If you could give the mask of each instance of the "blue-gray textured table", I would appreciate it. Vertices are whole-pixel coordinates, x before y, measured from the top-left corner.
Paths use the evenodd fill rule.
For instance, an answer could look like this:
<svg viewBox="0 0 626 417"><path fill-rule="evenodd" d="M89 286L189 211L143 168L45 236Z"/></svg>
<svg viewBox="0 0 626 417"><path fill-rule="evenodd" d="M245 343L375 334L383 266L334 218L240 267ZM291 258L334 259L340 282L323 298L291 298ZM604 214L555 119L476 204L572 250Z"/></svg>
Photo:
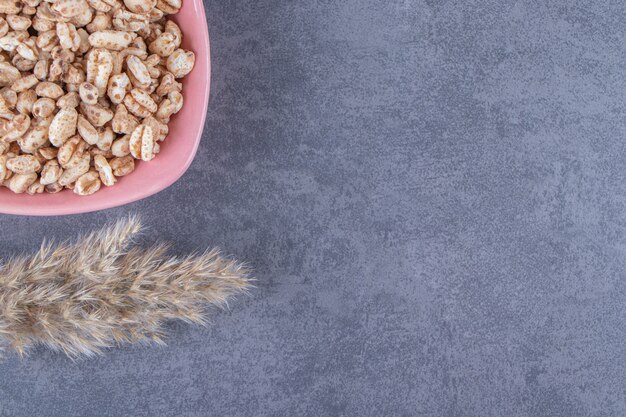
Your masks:
<svg viewBox="0 0 626 417"><path fill-rule="evenodd" d="M527 1L326 1L206 1L212 39L214 75L210 109L199 154L187 174L167 191L127 207L79 216L55 218L0 217L1 255L34 249L43 237L67 238L130 212L140 212L150 227L145 239L170 239L179 253L214 244L255 266L258 289L215 315L209 329L174 324L167 348L122 348L97 359L75 362L41 349L23 362L11 357L0 364L0 416L323 416L625 416L626 356L626 106L626 10L622 2Z"/></svg>

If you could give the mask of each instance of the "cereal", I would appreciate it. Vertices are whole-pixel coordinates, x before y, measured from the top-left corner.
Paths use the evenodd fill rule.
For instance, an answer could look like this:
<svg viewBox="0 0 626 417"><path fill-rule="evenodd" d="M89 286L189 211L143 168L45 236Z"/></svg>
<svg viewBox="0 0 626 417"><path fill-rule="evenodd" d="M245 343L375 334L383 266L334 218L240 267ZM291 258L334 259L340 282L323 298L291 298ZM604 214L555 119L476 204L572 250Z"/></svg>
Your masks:
<svg viewBox="0 0 626 417"><path fill-rule="evenodd" d="M29 38L24 40L18 44L15 50L23 60L32 61L37 61L39 53L37 49L35 40L33 38ZM17 56L14 58L18 58Z"/></svg>
<svg viewBox="0 0 626 417"><path fill-rule="evenodd" d="M99 139L99 133L97 129L83 116L79 114L77 124L77 130L80 136L90 145L96 145Z"/></svg>
<svg viewBox="0 0 626 417"><path fill-rule="evenodd" d="M81 40L75 26L71 23L67 23L59 22L56 26L56 33L60 44L62 48L66 49L70 49L72 51L77 51L79 48Z"/></svg>
<svg viewBox="0 0 626 417"><path fill-rule="evenodd" d="M87 104L93 105L97 103L99 95L98 89L92 84L87 82L83 82L79 88L79 92L81 100Z"/></svg>
<svg viewBox="0 0 626 417"><path fill-rule="evenodd" d="M18 143L22 151L29 153L34 153L40 148L45 145L48 140L48 128L41 126L35 126L28 131L22 137L18 139Z"/></svg>
<svg viewBox="0 0 626 417"><path fill-rule="evenodd" d="M101 12L97 12L90 23L86 27L87 31L90 33L101 31L111 26L112 19L110 15Z"/></svg>
<svg viewBox="0 0 626 417"><path fill-rule="evenodd" d="M123 134L127 134L132 133L139 123L136 117L129 114L124 104L119 104L116 109L114 117L112 120L112 128L115 133Z"/></svg>
<svg viewBox="0 0 626 417"><path fill-rule="evenodd" d="M6 179L7 179L9 171L6 166L7 161L8 157L7 155L0 155L0 183L1 183Z"/></svg>
<svg viewBox="0 0 626 417"><path fill-rule="evenodd" d="M52 194L57 193L63 190L65 188L57 182L54 183L49 185L46 185L44 189L45 191L46 192Z"/></svg>
<svg viewBox="0 0 626 417"><path fill-rule="evenodd" d="M154 158L154 145L156 141L151 127L147 125L141 125L136 127L131 136L129 142L130 151L131 155L137 159L141 159L145 161L149 161Z"/></svg>
<svg viewBox="0 0 626 417"><path fill-rule="evenodd" d="M158 154L169 130L167 123L183 106L182 84L178 81L192 70L195 62L195 53L181 49L183 35L179 26L166 18L180 9L182 0L0 0L0 185L16 193L56 193L68 188L80 196L92 195L101 188L114 186L120 178L133 172L136 160L150 161Z"/></svg>
<svg viewBox="0 0 626 417"><path fill-rule="evenodd" d="M35 92L37 96L41 97L45 97L53 99L57 99L63 96L64 92L62 88L57 84L50 82L39 82L36 87Z"/></svg>
<svg viewBox="0 0 626 417"><path fill-rule="evenodd" d="M130 156L118 157L114 158L109 161L110 165L113 170L113 174L117 177L119 177L127 175L134 171L134 161L133 157L129 155Z"/></svg>
<svg viewBox="0 0 626 417"><path fill-rule="evenodd" d="M36 182L38 177L37 173L31 172L33 173L20 174L16 174L12 175L8 182L7 186L12 192L20 194L25 192L31 185Z"/></svg>
<svg viewBox="0 0 626 417"><path fill-rule="evenodd" d="M126 74L116 74L109 79L109 84L107 90L107 94L111 103L115 104L119 104L123 101L126 96L127 91L130 89L130 80Z"/></svg>
<svg viewBox="0 0 626 417"><path fill-rule="evenodd" d="M44 185L48 185L57 182L63 171L59 164L57 160L51 160L46 162L40 174L40 183Z"/></svg>
<svg viewBox="0 0 626 417"><path fill-rule="evenodd" d="M41 81L42 81L47 78L49 67L49 60L47 59L40 59L42 60L38 60L33 69L33 74Z"/></svg>
<svg viewBox="0 0 626 417"><path fill-rule="evenodd" d="M26 193L30 195L39 194L44 192L45 186L41 184L40 180L37 180L27 188Z"/></svg>
<svg viewBox="0 0 626 417"><path fill-rule="evenodd" d="M6 35L0 38L0 48L8 52L14 52L19 45L28 38L28 33L25 31L13 31L15 32L10 32Z"/></svg>
<svg viewBox="0 0 626 417"><path fill-rule="evenodd" d="M80 136L76 135L71 138L64 143L58 150L57 159L60 165L64 168L69 168L77 164L81 157L84 152L86 142L83 141Z"/></svg>
<svg viewBox="0 0 626 417"><path fill-rule="evenodd" d="M94 9L99 12L108 13L111 9L111 5L108 4L102 0L88 0L89 5Z"/></svg>
<svg viewBox="0 0 626 417"><path fill-rule="evenodd" d="M29 76L21 78L17 80L12 84L10 88L17 93L27 90L35 86L39 81L36 76L31 74Z"/></svg>
<svg viewBox="0 0 626 417"><path fill-rule="evenodd" d="M124 0L124 4L131 12L138 13L143 13L143 14L147 13L156 6L157 2L156 0Z"/></svg>
<svg viewBox="0 0 626 417"><path fill-rule="evenodd" d="M55 115L49 128L49 139L53 146L59 147L69 138L75 134L78 116L77 111L73 108L63 108Z"/></svg>
<svg viewBox="0 0 626 417"><path fill-rule="evenodd" d="M89 43L96 48L104 48L115 51L120 51L129 46L132 41L137 35L134 33L124 31L110 30L105 30L101 31L95 32L89 36Z"/></svg>
<svg viewBox="0 0 626 417"><path fill-rule="evenodd" d="M33 116L40 119L44 119L52 115L55 109L55 102L50 98L43 97L37 100L33 103L32 112Z"/></svg>
<svg viewBox="0 0 626 417"><path fill-rule="evenodd" d="M72 17L69 21L77 27L82 27L89 23L92 20L93 16L93 12L91 8L87 8L85 11L77 15Z"/></svg>
<svg viewBox="0 0 626 417"><path fill-rule="evenodd" d="M140 14L130 12L122 9L118 9L115 13L114 17L112 21L114 28L120 30L134 32L140 31L148 26L148 16Z"/></svg>
<svg viewBox="0 0 626 417"><path fill-rule="evenodd" d="M174 14L178 12L182 5L181 0L158 0L157 3L157 8L167 14Z"/></svg>
<svg viewBox="0 0 626 417"><path fill-rule="evenodd" d="M97 144L98 149L102 151L109 151L116 136L111 127L107 126L100 134Z"/></svg>
<svg viewBox="0 0 626 417"><path fill-rule="evenodd" d="M16 109L19 113L27 115L32 112L32 108L37 99L37 94L32 90L26 90L19 93L17 99L16 105Z"/></svg>
<svg viewBox="0 0 626 417"><path fill-rule="evenodd" d="M0 123L8 123L8 119L11 119L14 115L13 111L10 109L9 105L5 99L1 96L0 97ZM2 135L4 134L0 134L0 138Z"/></svg>
<svg viewBox="0 0 626 417"><path fill-rule="evenodd" d="M78 178L75 185L74 189L74 193L84 196L93 194L99 190L101 186L101 182L99 178L99 174L95 171L89 171Z"/></svg>
<svg viewBox="0 0 626 417"><path fill-rule="evenodd" d="M137 86L141 88L146 88L152 83L152 79L148 70L145 64L135 55L132 55L127 58L126 63L128 69L136 81Z"/></svg>
<svg viewBox="0 0 626 417"><path fill-rule="evenodd" d="M52 6L53 10L59 13L62 17L69 18L73 17L87 11L89 6L85 0L58 0Z"/></svg>
<svg viewBox="0 0 626 417"><path fill-rule="evenodd" d="M77 180L81 176L85 173L89 171L90 163L90 154L84 154L78 158L78 161L68 169L65 170L60 176L57 182L63 186L67 186Z"/></svg>
<svg viewBox="0 0 626 417"><path fill-rule="evenodd" d="M8 124L6 128L7 130L6 134L2 137L2 141L7 142L11 142L15 141L23 135L27 131L30 126L31 122L30 117L27 115L21 114L14 117Z"/></svg>
<svg viewBox="0 0 626 417"><path fill-rule="evenodd" d="M7 87L0 89L0 95L5 101L10 108L15 107L15 106L17 102L17 93L13 90Z"/></svg>
<svg viewBox="0 0 626 417"><path fill-rule="evenodd" d="M92 105L81 102L79 106L82 114L84 114L91 124L97 127L103 126L113 118L114 113L109 109L105 107L98 103Z"/></svg>
<svg viewBox="0 0 626 417"><path fill-rule="evenodd" d="M176 37L173 33L164 32L159 35L154 41L149 44L149 50L151 53L155 53L162 57L167 57L171 55L177 47L176 42Z"/></svg>
<svg viewBox="0 0 626 417"><path fill-rule="evenodd" d="M37 158L32 155L22 155L9 158L6 162L6 167L11 171L17 174L25 174L37 172L41 169L41 165L37 159Z"/></svg>
<svg viewBox="0 0 626 417"><path fill-rule="evenodd" d="M116 179L113 173L113 171L109 163L105 157L101 155L94 156L94 166L98 172L100 177L101 182L106 186L110 186L114 185L117 180Z"/></svg>
<svg viewBox="0 0 626 417"><path fill-rule="evenodd" d="M54 21L43 18L41 13L40 15L38 10L36 14L32 19L32 28L37 31L41 33L47 31L52 30L56 27Z"/></svg>
<svg viewBox="0 0 626 417"><path fill-rule="evenodd" d="M80 99L79 95L75 92L69 92L57 100L56 104L59 108L63 108L70 107L75 108L79 105L80 101Z"/></svg>
<svg viewBox="0 0 626 417"><path fill-rule="evenodd" d="M14 15L9 15L6 17L6 21L12 30L17 31L26 31L30 27L32 23L30 18L24 16Z"/></svg>
<svg viewBox="0 0 626 417"><path fill-rule="evenodd" d="M113 69L113 57L110 51L103 49L94 49L89 54L87 62L87 68L86 81L92 84L98 88L98 92L100 96L104 95L108 82L110 76Z"/></svg>
<svg viewBox="0 0 626 417"><path fill-rule="evenodd" d="M173 74L175 78L181 78L188 74L192 69L194 65L195 61L195 56L193 52L187 52L181 49L176 49L167 59L166 65L168 70Z"/></svg>
<svg viewBox="0 0 626 417"><path fill-rule="evenodd" d="M36 118L32 120L31 124L34 126L38 126L45 127L49 134L49 128L52 123L54 116L51 115L44 118Z"/></svg>
<svg viewBox="0 0 626 417"><path fill-rule="evenodd" d="M40 148L38 152L44 159L49 160L55 159L58 153L58 148L52 147L43 147L45 148ZM47 134L47 129L45 131Z"/></svg>
<svg viewBox="0 0 626 417"><path fill-rule="evenodd" d="M126 156L130 154L130 135L128 134L118 139L113 142L111 147L111 151L114 156L121 157Z"/></svg>

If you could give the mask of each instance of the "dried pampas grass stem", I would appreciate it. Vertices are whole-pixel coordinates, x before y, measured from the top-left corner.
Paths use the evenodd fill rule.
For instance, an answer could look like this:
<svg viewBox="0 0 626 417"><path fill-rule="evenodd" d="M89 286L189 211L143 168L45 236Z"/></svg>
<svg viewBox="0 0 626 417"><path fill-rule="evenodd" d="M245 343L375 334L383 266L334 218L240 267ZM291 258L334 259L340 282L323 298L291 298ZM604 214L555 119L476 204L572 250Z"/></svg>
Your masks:
<svg viewBox="0 0 626 417"><path fill-rule="evenodd" d="M141 223L132 216L104 229L80 238L74 243L53 244L44 242L38 252L30 257L13 258L0 267L0 349L11 348L23 356L34 345L41 344L63 352L71 357L101 353L103 349L124 343L163 342L163 324L171 320L181 320L191 323L205 324L207 305L225 305L230 296L248 289L250 285L247 270L240 264L222 257L214 250L198 255L179 257L166 255L167 247L162 245L145 248L133 246L133 239L141 229Z"/></svg>

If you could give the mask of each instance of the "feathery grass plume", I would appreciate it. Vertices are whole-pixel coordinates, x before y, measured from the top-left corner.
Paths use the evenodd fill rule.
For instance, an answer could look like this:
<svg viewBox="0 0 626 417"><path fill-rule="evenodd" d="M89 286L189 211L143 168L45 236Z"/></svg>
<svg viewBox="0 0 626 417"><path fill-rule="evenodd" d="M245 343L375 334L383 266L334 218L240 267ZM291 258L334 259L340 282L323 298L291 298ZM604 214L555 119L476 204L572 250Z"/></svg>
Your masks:
<svg viewBox="0 0 626 417"><path fill-rule="evenodd" d="M10 347L21 355L25 355L30 347L40 344L74 357L101 353L103 349L125 343L162 342L164 323L171 320L181 320L191 323L206 324L206 306L225 304L230 296L248 290L251 284L247 269L237 262L224 258L215 250L183 257L167 256L167 246L161 245L145 248L133 246L133 239L142 229L137 217L130 217L102 230L79 238L75 243L54 244L45 241L38 252L30 257L16 257L0 266L0 351Z"/></svg>

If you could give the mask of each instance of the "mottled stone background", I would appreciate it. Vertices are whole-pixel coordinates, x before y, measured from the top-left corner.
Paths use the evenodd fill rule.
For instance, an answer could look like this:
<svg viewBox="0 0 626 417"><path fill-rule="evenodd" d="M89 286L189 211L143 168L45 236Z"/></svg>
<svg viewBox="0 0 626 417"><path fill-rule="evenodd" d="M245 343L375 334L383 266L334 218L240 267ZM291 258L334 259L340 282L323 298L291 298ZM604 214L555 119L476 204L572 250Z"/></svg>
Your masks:
<svg viewBox="0 0 626 417"><path fill-rule="evenodd" d="M0 416L565 416L626 416L626 45L626 7L622 1L292 0L205 1L212 40L214 81L204 136L197 158L183 179L156 196L122 208L80 216L49 218L0 217L1 256L34 249L43 237L63 239L134 211L142 214L150 228L145 240L172 240L178 253L215 244L256 268L258 288L223 312L216 311L209 329L174 324L167 348L121 348L96 359L75 362L41 349L24 361L11 356L0 365Z"/></svg>

